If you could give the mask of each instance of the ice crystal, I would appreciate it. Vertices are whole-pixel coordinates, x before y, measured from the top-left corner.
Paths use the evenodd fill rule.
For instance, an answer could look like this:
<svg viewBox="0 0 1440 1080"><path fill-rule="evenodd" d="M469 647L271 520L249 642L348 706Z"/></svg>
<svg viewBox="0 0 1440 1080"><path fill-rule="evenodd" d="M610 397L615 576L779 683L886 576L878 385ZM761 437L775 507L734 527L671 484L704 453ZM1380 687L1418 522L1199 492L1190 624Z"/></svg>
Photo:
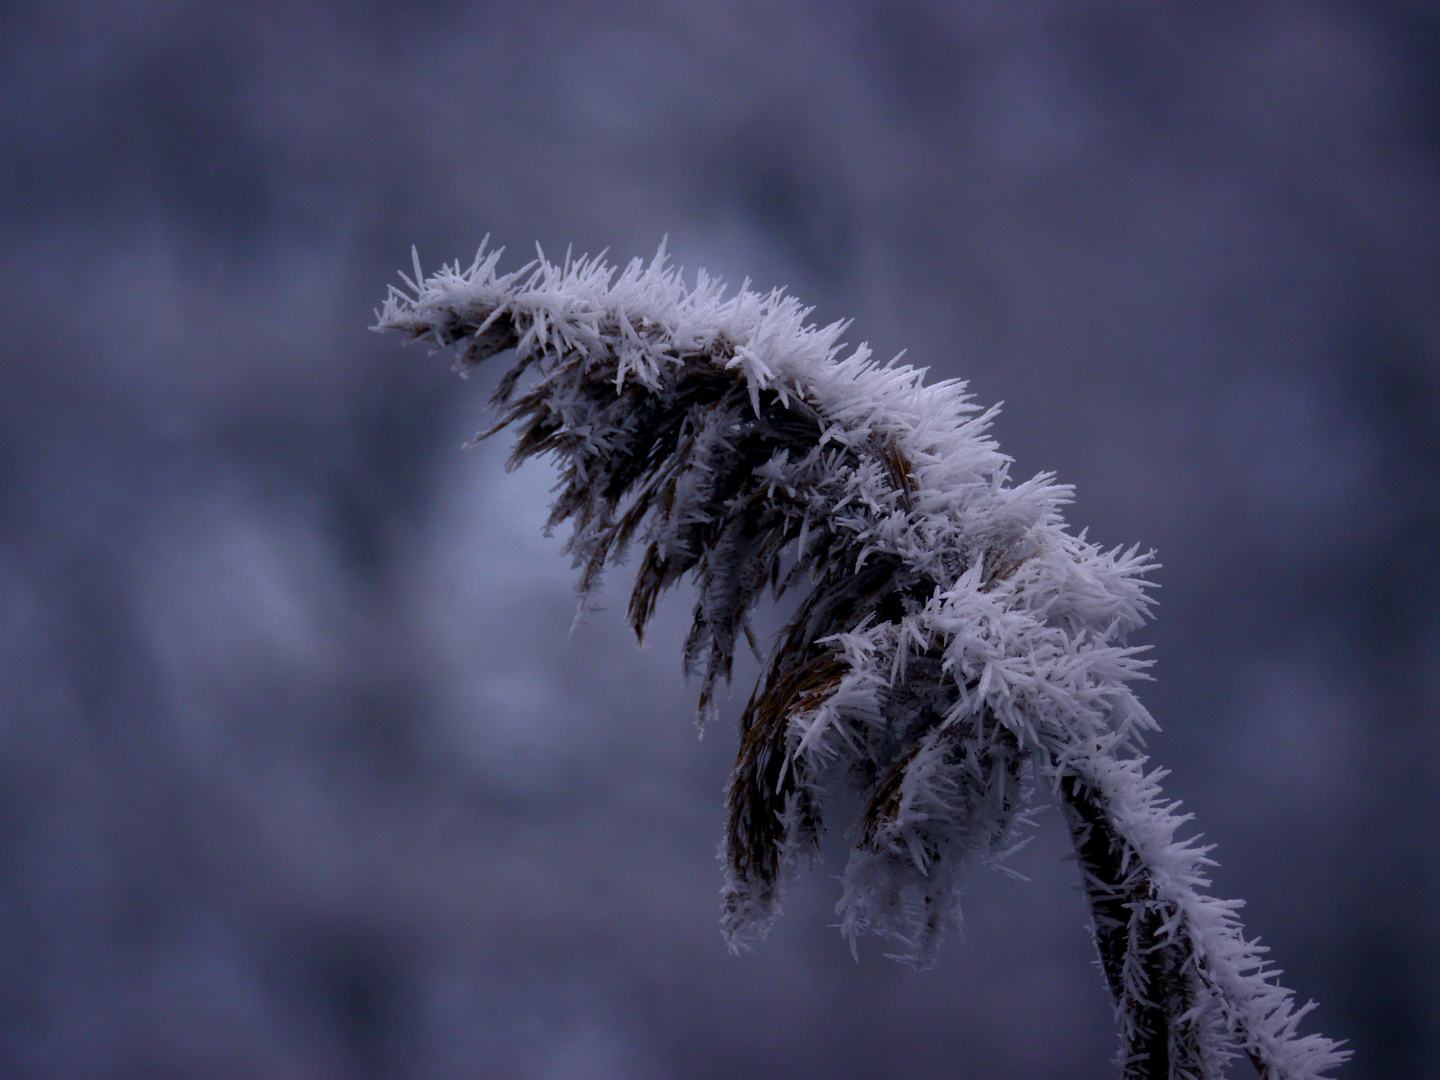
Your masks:
<svg viewBox="0 0 1440 1080"><path fill-rule="evenodd" d="M1068 531L1061 513L1072 492L1047 474L1017 484L989 431L995 411L978 408L958 380L925 385L924 371L842 345L848 324L807 325L808 310L784 293L733 292L702 272L688 286L663 252L615 271L601 259L538 260L506 275L484 245L467 270L455 264L391 290L376 326L454 351L461 374L500 352L515 356L494 397L501 427L517 430L511 463L548 453L561 469L549 525L571 522L570 550L585 594L633 547L641 548L627 617L640 635L661 594L688 576L698 593L683 663L699 680L699 720L708 719L757 604L792 587L802 594L740 719L740 752L728 785L722 928L733 948L765 934L784 888L816 849L827 794L849 789L862 805L837 911L845 935L882 934L902 959L925 965L959 915L959 871L968 861L998 861L1012 847L1038 796L1060 802L1073 840L1102 967L1115 1002L1125 1078L1217 1078L1236 1056L1246 1056L1267 1080L1315 1080L1348 1056L1332 1041L1295 1030L1303 1013L1236 918L1239 903L1206 896L1208 849L1175 837L1183 821L1141 751L1143 734L1156 726L1131 689L1148 664L1125 637L1148 618L1150 552L1103 549Z"/></svg>

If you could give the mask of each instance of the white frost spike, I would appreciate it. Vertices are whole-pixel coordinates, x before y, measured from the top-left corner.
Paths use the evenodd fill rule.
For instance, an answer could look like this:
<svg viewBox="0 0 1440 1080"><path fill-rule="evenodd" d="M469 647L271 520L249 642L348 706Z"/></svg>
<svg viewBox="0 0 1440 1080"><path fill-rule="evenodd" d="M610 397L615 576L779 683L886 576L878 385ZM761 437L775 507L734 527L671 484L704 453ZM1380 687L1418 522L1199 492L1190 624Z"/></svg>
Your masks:
<svg viewBox="0 0 1440 1080"><path fill-rule="evenodd" d="M966 861L996 862L1014 848L1037 790L1060 800L1074 844L1103 970L1115 1001L1123 1075L1131 1080L1216 1079L1230 1060L1246 1056L1266 1080L1320 1080L1349 1056L1330 1039L1296 1033L1301 1009L1237 920L1238 903L1206 896L1209 849L1174 837L1183 822L1138 748L1154 722L1130 689L1148 665L1123 639L1149 617L1150 552L1103 550L1065 529L1062 511L1072 492L1045 473L1017 485L988 431L997 409L979 410L956 380L925 387L922 371L841 345L848 323L807 326L808 310L783 293L725 292L703 272L689 289L662 251L617 273L598 257L536 262L504 276L483 243L468 271L450 265L389 292L376 327L456 350L461 373L507 349L516 354L494 397L504 425L519 429L511 461L551 453L562 471L549 525L568 522L583 597L633 544L642 547L627 617L641 634L660 594L688 576L698 587L684 667L700 676L699 717L709 717L755 606L790 587L804 592L741 718L740 752L728 785L723 930L733 948L764 937L785 887L816 850L827 792L848 788L862 800L837 914L848 939L875 932L898 943L902 960L930 963L946 930L959 925L959 875ZM538 381L521 393L518 380L529 371Z"/></svg>

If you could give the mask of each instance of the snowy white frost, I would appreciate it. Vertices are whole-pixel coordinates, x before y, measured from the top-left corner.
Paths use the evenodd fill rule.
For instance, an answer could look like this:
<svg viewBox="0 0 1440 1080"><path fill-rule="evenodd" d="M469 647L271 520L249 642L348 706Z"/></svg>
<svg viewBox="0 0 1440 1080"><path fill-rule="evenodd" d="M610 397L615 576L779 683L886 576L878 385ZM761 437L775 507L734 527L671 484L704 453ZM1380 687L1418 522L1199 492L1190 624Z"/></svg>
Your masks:
<svg viewBox="0 0 1440 1080"><path fill-rule="evenodd" d="M783 293L726 292L702 271L689 288L663 254L616 272L597 257L496 273L500 252L482 250L468 270L455 264L391 290L376 327L455 350L462 375L490 356L513 350L514 362L495 394L500 423L518 430L512 461L550 453L562 471L549 524L574 523L569 546L588 594L606 567L642 547L627 617L641 634L661 593L688 575L699 592L683 662L699 679L700 720L709 717L741 636L756 648L749 617L767 593L800 592L796 613L763 659L763 674L742 716L739 755L727 789L723 931L733 948L764 936L784 887L816 850L826 793L853 790L863 805L838 907L845 935L882 934L912 963L929 963L946 928L958 923L959 873L965 861L1003 859L1038 797L1060 803L1075 846L1102 968L1116 1005L1124 1078L1218 1078L1234 1058L1247 1057L1266 1080L1321 1078L1348 1056L1333 1041L1295 1030L1302 1014L1235 916L1240 903L1207 897L1207 849L1174 837L1184 820L1164 798L1138 747L1153 721L1130 688L1147 666L1124 638L1147 619L1149 553L1101 549L1066 530L1061 511L1071 491L1045 474L1018 484L988 431L995 411L977 408L959 381L925 385L922 371L841 346L847 324L806 325L808 310Z"/></svg>

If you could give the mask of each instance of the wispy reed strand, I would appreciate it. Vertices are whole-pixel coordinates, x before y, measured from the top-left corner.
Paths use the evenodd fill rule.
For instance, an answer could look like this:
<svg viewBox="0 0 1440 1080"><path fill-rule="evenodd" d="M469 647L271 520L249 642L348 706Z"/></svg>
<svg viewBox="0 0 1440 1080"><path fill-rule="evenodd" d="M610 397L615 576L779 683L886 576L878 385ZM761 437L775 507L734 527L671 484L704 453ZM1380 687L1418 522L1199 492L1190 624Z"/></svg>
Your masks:
<svg viewBox="0 0 1440 1080"><path fill-rule="evenodd" d="M505 275L484 245L467 270L455 264L391 290L375 327L454 351L461 374L500 352L515 356L494 397L501 428L517 431L510 464L548 453L561 469L549 527L568 522L582 595L596 589L603 571L640 548L627 617L641 635L661 594L687 577L698 593L683 666L698 677L700 723L716 714L716 694L759 603L793 588L802 594L740 719L740 749L728 786L722 928L732 948L746 947L769 930L782 891L817 849L827 794L848 789L862 806L837 912L848 939L873 932L895 943L897 957L924 966L959 916L959 874L966 861L997 863L1012 849L1038 798L1058 801L1069 827L1120 1032L1119 1064L1126 1080L1212 1080L1243 1055L1266 1080L1320 1080L1349 1056L1332 1040L1296 1031L1303 1014L1236 917L1240 903L1207 896L1208 849L1175 837L1186 818L1164 797L1140 747L1155 723L1130 689L1148 665L1124 638L1148 618L1150 552L1101 549L1067 530L1061 512L1072 492L1046 473L1018 484L988 431L996 410L975 406L959 381L925 385L922 371L842 346L845 322L816 328L795 298L742 288L732 295L701 271L690 287L660 253L616 271L597 258L534 263Z"/></svg>

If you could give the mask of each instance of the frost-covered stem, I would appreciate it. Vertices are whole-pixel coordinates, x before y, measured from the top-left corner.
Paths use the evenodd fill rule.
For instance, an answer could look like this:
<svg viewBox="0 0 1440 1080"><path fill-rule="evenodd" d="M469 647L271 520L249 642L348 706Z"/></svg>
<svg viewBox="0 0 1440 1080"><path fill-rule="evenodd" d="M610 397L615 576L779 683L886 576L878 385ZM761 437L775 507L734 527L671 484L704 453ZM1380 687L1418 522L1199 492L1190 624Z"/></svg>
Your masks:
<svg viewBox="0 0 1440 1080"><path fill-rule="evenodd" d="M1192 1011L1196 994L1186 978L1187 959L1194 949L1182 927L1166 937L1161 933L1166 921L1161 911L1149 905L1154 889L1148 873L1135 873L1139 862L1101 804L1101 796L1075 773L1064 773L1059 785L1092 921L1099 959L1118 1011L1129 1008L1129 1015L1121 1015L1124 1080L1169 1080L1173 1063L1199 1058L1201 1042ZM1136 994L1127 987L1127 962L1132 955L1139 957L1138 973L1143 981Z"/></svg>
<svg viewBox="0 0 1440 1080"><path fill-rule="evenodd" d="M642 546L627 617L640 635L663 592L688 576L698 591L684 667L700 676L699 718L713 716L719 680L728 680L735 650L764 596L804 592L740 719L741 742L728 787L722 927L732 947L744 947L768 931L784 887L816 850L828 792L850 789L863 806L837 912L850 942L869 931L899 943L899 958L926 965L959 915L959 873L966 861L999 862L1014 846L1036 790L1053 792L1065 809L1121 1034L1120 1061L1126 1080L1215 1080L1231 1058L1244 1054L1267 1080L1319 1080L1348 1056L1328 1039L1295 1032L1302 1015L1236 917L1237 903L1207 897L1207 849L1174 838L1182 822L1138 747L1154 723L1130 689L1147 665L1123 639L1148 617L1148 554L1099 548L1066 531L1061 510L1071 493L1044 475L1012 485L1008 460L987 434L995 410L979 411L957 382L924 385L922 372L841 350L844 323L816 329L793 298L741 290L731 297L701 273L692 289L659 256L616 273L598 260L543 262L503 276L483 248L471 268L449 267L389 295L377 327L456 350L459 371L512 348L516 359L494 395L502 426L518 429L511 462L550 453L562 470L549 525L573 522L570 544L585 595L634 543Z"/></svg>

